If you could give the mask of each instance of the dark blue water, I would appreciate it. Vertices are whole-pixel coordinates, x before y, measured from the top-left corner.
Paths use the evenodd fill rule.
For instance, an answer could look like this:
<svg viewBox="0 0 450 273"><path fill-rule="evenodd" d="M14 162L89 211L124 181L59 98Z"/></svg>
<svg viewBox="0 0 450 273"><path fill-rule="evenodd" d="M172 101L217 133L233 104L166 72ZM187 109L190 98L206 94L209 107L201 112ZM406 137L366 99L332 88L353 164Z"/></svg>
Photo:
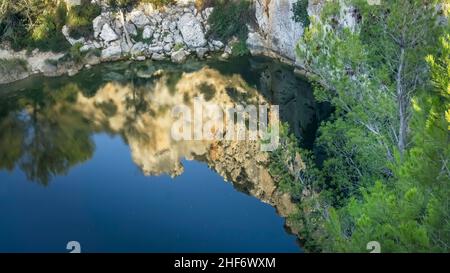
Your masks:
<svg viewBox="0 0 450 273"><path fill-rule="evenodd" d="M270 60L240 58L229 62L189 63L183 66L161 63L124 63L99 66L91 70L86 70L73 78L33 78L8 86L0 86L0 252L70 252L66 248L68 241L79 241L83 252L301 252L296 237L286 230L284 218L278 215L275 208L252 196L252 191L260 182L258 177L239 176L238 181L225 182L223 177L214 171L215 163L208 147L202 152L192 143L174 143L161 132L169 128L166 117L169 106L205 93L214 101L219 99L252 100L260 93L269 100L281 105L281 118L290 123L296 135L306 144L314 138L318 114L309 85L294 75L292 70ZM239 88L247 90L244 95L236 95ZM232 172L235 167L226 165L224 170ZM189 87L189 82L198 81L198 86ZM179 161L185 169L179 169ZM229 85L223 89L223 82ZM248 160L254 161L251 154Z"/></svg>
<svg viewBox="0 0 450 273"><path fill-rule="evenodd" d="M119 138L100 134L95 136L96 152L93 158L87 162L72 169L68 175L55 177L51 185L44 187L36 183L29 182L21 171L15 170L11 173L0 171L0 252L66 252L66 242L74 240L80 242L83 252L259 252L299 252L299 247L294 236L287 233L284 229L284 220L276 214L275 209L252 197L235 190L231 183L225 183L220 176L208 168L206 164L193 161L184 161L185 171L182 176L174 179L167 176L155 177L146 177L142 175L131 160L128 146Z"/></svg>

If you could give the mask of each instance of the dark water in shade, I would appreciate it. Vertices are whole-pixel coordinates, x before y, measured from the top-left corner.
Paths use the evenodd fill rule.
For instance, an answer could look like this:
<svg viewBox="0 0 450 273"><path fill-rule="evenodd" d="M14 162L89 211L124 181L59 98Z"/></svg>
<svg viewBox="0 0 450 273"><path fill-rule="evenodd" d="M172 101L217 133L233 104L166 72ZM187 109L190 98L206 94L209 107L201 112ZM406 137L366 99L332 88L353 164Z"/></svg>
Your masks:
<svg viewBox="0 0 450 273"><path fill-rule="evenodd" d="M168 128L166 113L160 103L180 99L179 95L184 91L183 99L190 95L189 87L183 88L183 84L207 79L210 88L216 89L214 99L221 97L220 85L225 82L230 88L245 85L256 90L269 100L291 107L291 112L281 107L282 118L292 124L295 132L306 144L311 141L320 112L313 101L309 85L295 76L290 69L267 59L243 59L226 62L189 63L184 66L151 63L103 65L83 72L72 78L64 77L52 79L37 77L8 86L0 86L0 252L68 252L65 245L70 241L79 241L84 252L301 252L295 236L286 231L284 218L278 215L275 208L252 196L252 189L245 189L248 181L226 181L212 166L216 163L208 156L211 147L203 143L172 143L160 133ZM252 188L258 187L259 179L252 179Z"/></svg>

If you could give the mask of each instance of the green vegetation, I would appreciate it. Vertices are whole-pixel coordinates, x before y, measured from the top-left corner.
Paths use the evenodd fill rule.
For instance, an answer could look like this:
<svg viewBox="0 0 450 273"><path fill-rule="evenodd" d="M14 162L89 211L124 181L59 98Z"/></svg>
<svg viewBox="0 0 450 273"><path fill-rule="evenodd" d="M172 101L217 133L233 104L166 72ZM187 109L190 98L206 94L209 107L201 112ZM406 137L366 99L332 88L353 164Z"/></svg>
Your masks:
<svg viewBox="0 0 450 273"><path fill-rule="evenodd" d="M8 41L15 50L38 48L42 50L63 51L69 47L69 43L65 39L61 32L66 19L66 7L64 1L59 4L54 1L47 0L43 1L34 0L30 1L20 0L16 1L8 0L3 0L0 9L0 36L1 40Z"/></svg>
<svg viewBox="0 0 450 273"><path fill-rule="evenodd" d="M183 48L184 46L184 44L182 43L179 43L175 44L175 45L173 49L175 51L177 51Z"/></svg>
<svg viewBox="0 0 450 273"><path fill-rule="evenodd" d="M21 59L0 59L0 71L8 71L13 70L19 68L27 70L27 63L25 60Z"/></svg>
<svg viewBox="0 0 450 273"><path fill-rule="evenodd" d="M232 55L235 56L244 56L250 54L250 52L246 44L246 40L245 40L242 39L237 42L233 44L232 49Z"/></svg>
<svg viewBox="0 0 450 273"><path fill-rule="evenodd" d="M118 8L121 9L126 9L136 5L140 3L148 3L152 4L157 8L163 7L172 4L176 3L176 0L109 0L108 3L110 6L116 9Z"/></svg>
<svg viewBox="0 0 450 273"><path fill-rule="evenodd" d="M91 3L91 0L82 0L81 5L72 7L68 13L67 20L67 24L69 28L70 32L70 36L76 38L85 37L92 34L93 30L92 22L95 17L101 14L101 9L99 5Z"/></svg>
<svg viewBox="0 0 450 273"><path fill-rule="evenodd" d="M295 22L302 23L304 27L305 26L308 26L310 23L308 12L307 10L308 6L308 0L299 0L293 4L292 10L294 14L293 19Z"/></svg>
<svg viewBox="0 0 450 273"><path fill-rule="evenodd" d="M250 1L244 0L235 1L227 0L220 0L215 3L215 8L209 18L208 21L211 27L209 35L213 37L227 42L233 38L237 38L238 42L233 46L237 47L233 53L237 55L244 55L248 53L248 50L246 46L246 42L248 35L247 23L250 23L252 16L250 5Z"/></svg>
<svg viewBox="0 0 450 273"><path fill-rule="evenodd" d="M300 211L289 220L297 225L306 241L306 248L312 251L349 252L366 252L366 244L371 241L380 241L382 252L448 252L450 239L450 217L448 199L450 191L449 140L450 104L449 97L450 55L448 30L438 25L435 5L440 1L430 1L428 5L418 0L404 0L385 2L378 6L367 5L367 1L354 0L350 1L361 15L361 21L354 31L337 25L335 18L340 9L338 1L327 2L321 21L312 21L297 49L298 56L305 61L305 68L315 74L314 79L318 84L314 94L318 100L331 103L336 110L332 117L321 125L315 149L327 153L324 162L316 162L310 152L301 151L291 138L282 135L282 147L274 154L275 160L270 169L283 190L291 192L295 199L300 200ZM434 37L440 37L440 42Z"/></svg>
<svg viewBox="0 0 450 273"><path fill-rule="evenodd" d="M81 51L80 50L82 46L82 43L76 43L71 47L69 51L69 55L71 59L72 60L77 63L79 63L82 61L83 55Z"/></svg>

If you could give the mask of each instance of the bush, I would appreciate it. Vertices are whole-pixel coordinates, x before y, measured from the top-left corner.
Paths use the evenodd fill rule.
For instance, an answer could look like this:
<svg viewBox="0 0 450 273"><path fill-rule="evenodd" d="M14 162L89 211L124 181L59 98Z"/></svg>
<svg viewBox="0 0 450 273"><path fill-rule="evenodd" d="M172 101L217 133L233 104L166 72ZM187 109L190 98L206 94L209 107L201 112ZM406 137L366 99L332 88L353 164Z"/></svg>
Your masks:
<svg viewBox="0 0 450 273"><path fill-rule="evenodd" d="M95 17L99 16L101 12L101 8L98 4L92 3L88 0L83 0L81 5L72 7L69 11L67 19L67 24L70 30L70 36L77 38L85 37L91 35L93 32L92 22Z"/></svg>
<svg viewBox="0 0 450 273"><path fill-rule="evenodd" d="M158 8L173 4L175 4L176 1L174 0L145 0L141 2L144 2L149 3L154 5L154 6Z"/></svg>
<svg viewBox="0 0 450 273"><path fill-rule="evenodd" d="M109 0L108 3L113 9L117 9L118 8L123 9L127 9L133 6L138 4L139 2L152 4L156 7L158 8L172 4L174 4L177 2L174 0L124 0Z"/></svg>
<svg viewBox="0 0 450 273"><path fill-rule="evenodd" d="M60 16L62 15L60 13L57 17L55 12L55 14L44 15L39 18L38 25L32 30L31 37L31 41L28 42L27 47L35 47L45 51L56 51L58 52L67 50L69 48L69 44L61 32L62 27L64 24L65 18Z"/></svg>
<svg viewBox="0 0 450 273"><path fill-rule="evenodd" d="M175 51L177 51L183 48L184 48L184 43L179 43L175 44L175 45L173 49Z"/></svg>
<svg viewBox="0 0 450 273"><path fill-rule="evenodd" d="M116 9L120 8L120 9L124 8L128 8L138 3L137 2L136 0L109 0L108 3L108 5L114 9Z"/></svg>
<svg viewBox="0 0 450 273"><path fill-rule="evenodd" d="M66 50L70 44L66 41L61 32L62 27L65 23L67 10L64 1L57 5L53 2L38 2L24 3L22 0L17 2L15 8L7 11L0 20L0 36L1 40L8 41L13 49L17 50L38 48L45 51L49 50L58 52ZM28 6L29 10L25 10L24 6Z"/></svg>
<svg viewBox="0 0 450 273"><path fill-rule="evenodd" d="M226 41L235 36L242 40L247 40L248 30L247 25L250 21L251 15L250 6L250 2L246 0L233 1L229 0L219 0L216 4L215 8L208 20L211 27L209 34L216 38Z"/></svg>
<svg viewBox="0 0 450 273"><path fill-rule="evenodd" d="M23 70L27 70L27 63L26 61L22 59L17 58L15 59L0 59L0 71L10 71L18 69Z"/></svg>
<svg viewBox="0 0 450 273"><path fill-rule="evenodd" d="M201 11L205 9L206 8L214 6L214 2L216 1L212 0L196 0L195 3L196 8Z"/></svg>
<svg viewBox="0 0 450 273"><path fill-rule="evenodd" d="M83 44L81 43L76 43L70 48L69 53L70 59L74 61L75 63L79 63L81 62L83 58L83 54L80 50Z"/></svg>
<svg viewBox="0 0 450 273"><path fill-rule="evenodd" d="M248 49L246 44L246 40L239 40L238 42L233 45L232 50L232 55L235 56L244 56L249 54L250 53L249 49Z"/></svg>
<svg viewBox="0 0 450 273"><path fill-rule="evenodd" d="M308 6L308 0L299 0L293 4L292 12L294 13L293 20L298 23L302 23L304 27L307 27L310 23L308 12L307 10Z"/></svg>

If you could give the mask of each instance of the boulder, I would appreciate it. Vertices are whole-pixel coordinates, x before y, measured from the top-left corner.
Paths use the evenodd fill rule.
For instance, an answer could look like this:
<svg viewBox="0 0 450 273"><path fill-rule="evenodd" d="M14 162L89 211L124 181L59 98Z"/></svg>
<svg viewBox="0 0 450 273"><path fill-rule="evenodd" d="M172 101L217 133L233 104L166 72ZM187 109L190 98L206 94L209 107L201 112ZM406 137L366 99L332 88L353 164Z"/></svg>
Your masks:
<svg viewBox="0 0 450 273"><path fill-rule="evenodd" d="M88 52L84 58L85 63L88 65L95 65L100 63L101 62L100 58L94 53L90 52L89 53Z"/></svg>
<svg viewBox="0 0 450 273"><path fill-rule="evenodd" d="M208 52L209 51L208 48L202 47L204 48L197 48L196 50L196 54L198 58L203 59Z"/></svg>
<svg viewBox="0 0 450 273"><path fill-rule="evenodd" d="M108 18L102 14L103 15L100 15L95 18L94 17L93 23L94 37L98 37L100 34L104 25L107 23L108 23Z"/></svg>
<svg viewBox="0 0 450 273"><path fill-rule="evenodd" d="M186 61L188 55L186 51L183 49L181 49L177 51L172 53L171 56L171 58L172 62L177 63L182 63Z"/></svg>
<svg viewBox="0 0 450 273"><path fill-rule="evenodd" d="M122 52L122 48L120 43L118 42L113 42L110 46L103 50L102 49L101 55L101 59L106 61L117 60L121 58Z"/></svg>
<svg viewBox="0 0 450 273"><path fill-rule="evenodd" d="M69 29L65 24L62 29L62 33L66 39L71 45L76 45L74 44L80 43L84 44L85 43L85 39L83 37L79 39L75 39L70 37L69 33Z"/></svg>
<svg viewBox="0 0 450 273"><path fill-rule="evenodd" d="M211 40L211 44L215 47L220 49L224 47L224 43L218 40Z"/></svg>
<svg viewBox="0 0 450 273"><path fill-rule="evenodd" d="M138 32L137 34L137 29L135 25L129 22L127 23L125 23L125 29L128 31L129 35L136 36L137 36Z"/></svg>
<svg viewBox="0 0 450 273"><path fill-rule="evenodd" d="M88 43L86 43L81 47L80 48L80 52L86 52L96 48L92 42Z"/></svg>
<svg viewBox="0 0 450 273"><path fill-rule="evenodd" d="M182 36L180 35L182 34L177 33L173 35L174 43L177 44L184 44L184 41Z"/></svg>
<svg viewBox="0 0 450 273"><path fill-rule="evenodd" d="M142 38L145 39L151 39L153 37L154 31L153 27L148 25L146 26L145 26L142 34Z"/></svg>
<svg viewBox="0 0 450 273"><path fill-rule="evenodd" d="M166 43L173 43L174 41L173 35L171 33L167 33L163 40L165 44Z"/></svg>
<svg viewBox="0 0 450 273"><path fill-rule="evenodd" d="M163 48L165 52L170 52L172 49L174 45L172 43L169 43L165 44Z"/></svg>
<svg viewBox="0 0 450 273"><path fill-rule="evenodd" d="M109 24L104 24L102 28L102 30L100 34L101 39L102 39L106 42L110 42L119 39L119 37L114 31Z"/></svg>
<svg viewBox="0 0 450 273"><path fill-rule="evenodd" d="M133 10L132 12L128 13L127 18L130 21L139 28L144 28L145 26L150 24L150 21L143 11L139 10Z"/></svg>
<svg viewBox="0 0 450 273"><path fill-rule="evenodd" d="M147 47L144 43L140 42L139 42L135 44L134 44L130 51L130 53L134 56L139 56L143 55Z"/></svg>
<svg viewBox="0 0 450 273"><path fill-rule="evenodd" d="M192 13L185 13L178 21L177 26L181 33L185 43L188 47L193 48L202 47L207 44L201 23Z"/></svg>
<svg viewBox="0 0 450 273"><path fill-rule="evenodd" d="M148 48L148 51L151 53L161 53L163 51L163 47L159 46L152 46Z"/></svg>
<svg viewBox="0 0 450 273"><path fill-rule="evenodd" d="M161 24L163 19L160 14L156 14L152 17L156 22L156 24Z"/></svg>
<svg viewBox="0 0 450 273"><path fill-rule="evenodd" d="M165 60L165 55L157 53L156 53L152 54L152 55L151 59L156 61L160 61Z"/></svg>
<svg viewBox="0 0 450 273"><path fill-rule="evenodd" d="M226 54L231 55L232 53L232 47L231 47L228 45L227 45L224 50L224 53L228 53Z"/></svg>
<svg viewBox="0 0 450 273"><path fill-rule="evenodd" d="M138 56L134 59L137 61L145 61L146 57L144 56Z"/></svg>

